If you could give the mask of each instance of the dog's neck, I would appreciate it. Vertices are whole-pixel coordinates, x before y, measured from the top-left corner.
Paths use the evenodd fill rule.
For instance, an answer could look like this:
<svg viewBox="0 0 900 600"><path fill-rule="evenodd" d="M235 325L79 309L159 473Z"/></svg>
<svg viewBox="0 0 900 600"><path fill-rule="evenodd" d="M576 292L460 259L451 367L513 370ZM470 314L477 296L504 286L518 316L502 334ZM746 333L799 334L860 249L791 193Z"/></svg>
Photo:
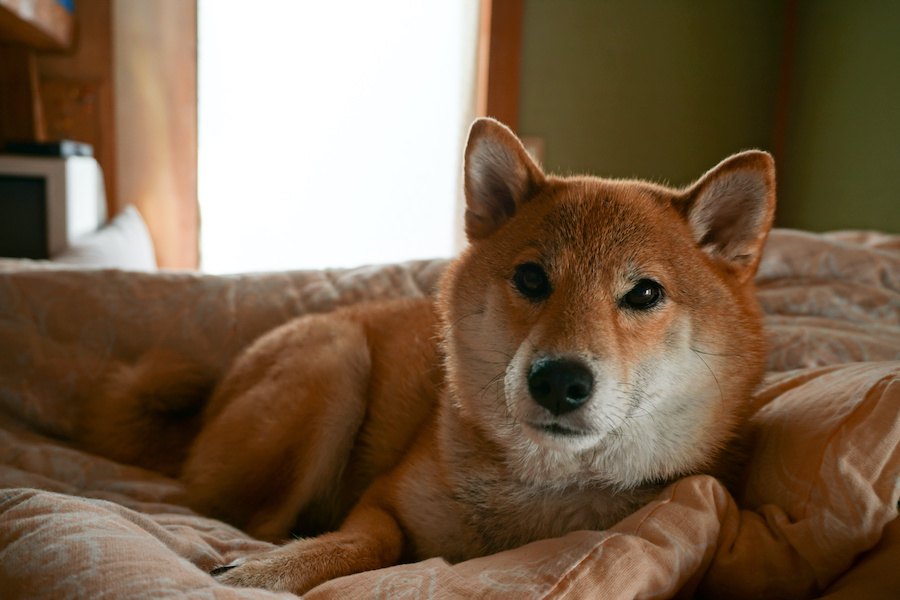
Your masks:
<svg viewBox="0 0 900 600"><path fill-rule="evenodd" d="M480 537L480 552L497 552L543 538L560 536L575 530L607 528L651 499L661 487L658 483L624 490L608 484L599 476L572 465L571 457L567 462L560 453L546 452L523 457L492 440L489 434L460 411L459 406L450 400L441 403L438 416L439 442L438 459L454 465L450 492L459 505L459 516L472 534Z"/></svg>

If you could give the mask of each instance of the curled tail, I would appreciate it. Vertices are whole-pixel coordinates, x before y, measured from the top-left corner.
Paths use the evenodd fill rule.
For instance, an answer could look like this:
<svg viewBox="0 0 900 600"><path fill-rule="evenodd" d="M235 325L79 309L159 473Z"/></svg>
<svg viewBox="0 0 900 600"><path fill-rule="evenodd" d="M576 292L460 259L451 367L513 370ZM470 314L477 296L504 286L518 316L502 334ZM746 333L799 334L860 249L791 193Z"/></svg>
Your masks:
<svg viewBox="0 0 900 600"><path fill-rule="evenodd" d="M93 451L118 461L137 465L173 476L178 476L190 445L200 428L203 410L216 382L218 373L208 366L189 361L173 353L162 351L153 351L140 358L135 364L118 366L97 393L85 399L77 436L82 443Z"/></svg>

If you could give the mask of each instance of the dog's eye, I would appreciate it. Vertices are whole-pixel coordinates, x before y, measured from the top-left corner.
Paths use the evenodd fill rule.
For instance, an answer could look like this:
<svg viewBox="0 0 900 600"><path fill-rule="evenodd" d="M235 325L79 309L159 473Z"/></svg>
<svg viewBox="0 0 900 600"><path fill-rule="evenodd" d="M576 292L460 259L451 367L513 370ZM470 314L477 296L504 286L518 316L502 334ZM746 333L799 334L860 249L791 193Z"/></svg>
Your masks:
<svg viewBox="0 0 900 600"><path fill-rule="evenodd" d="M649 279L642 279L623 297L622 304L629 308L639 310L646 310L651 308L659 303L663 296L663 287L658 283Z"/></svg>
<svg viewBox="0 0 900 600"><path fill-rule="evenodd" d="M513 282L516 288L523 296L532 301L537 302L546 299L552 291L552 288L548 276L543 267L536 263L528 262L517 266L513 278Z"/></svg>

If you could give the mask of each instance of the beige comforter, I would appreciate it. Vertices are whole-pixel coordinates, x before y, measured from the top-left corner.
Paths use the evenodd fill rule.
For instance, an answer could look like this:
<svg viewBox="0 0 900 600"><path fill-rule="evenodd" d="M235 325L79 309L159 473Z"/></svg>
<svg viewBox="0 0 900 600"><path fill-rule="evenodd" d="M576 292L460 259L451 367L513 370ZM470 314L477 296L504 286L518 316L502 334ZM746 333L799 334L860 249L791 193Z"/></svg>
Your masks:
<svg viewBox="0 0 900 600"><path fill-rule="evenodd" d="M583 531L455 565L435 559L333 580L309 592L309 598L533 598L564 595L589 598L663 598L702 595L719 598L900 597L900 530L897 519L900 472L900 237L853 233L822 235L777 230L771 237L758 279L772 345L767 380L753 400L756 447L737 501L715 479L696 475L673 484L648 506L607 531ZM0 261L0 596L7 598L265 598L288 595L220 586L206 572L213 566L270 546L216 520L204 518L173 502L180 485L177 481L91 455L66 442L80 401L92 394L113 362L132 359L152 346L164 346L201 357L224 369L236 352L256 336L292 316L366 299L430 293L445 263L438 261L340 271L218 277L178 273L144 274L103 271L53 270L41 264Z"/></svg>

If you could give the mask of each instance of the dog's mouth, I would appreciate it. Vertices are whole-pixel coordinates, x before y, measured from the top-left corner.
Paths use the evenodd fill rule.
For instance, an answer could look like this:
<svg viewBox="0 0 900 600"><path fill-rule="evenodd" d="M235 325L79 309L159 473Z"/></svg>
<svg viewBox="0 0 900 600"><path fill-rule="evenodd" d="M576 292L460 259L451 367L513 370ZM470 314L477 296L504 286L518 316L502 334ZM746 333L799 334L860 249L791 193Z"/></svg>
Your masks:
<svg viewBox="0 0 900 600"><path fill-rule="evenodd" d="M564 426L557 423L542 424L534 423L527 424L534 429L550 436L565 437L575 437L587 435L589 432Z"/></svg>

